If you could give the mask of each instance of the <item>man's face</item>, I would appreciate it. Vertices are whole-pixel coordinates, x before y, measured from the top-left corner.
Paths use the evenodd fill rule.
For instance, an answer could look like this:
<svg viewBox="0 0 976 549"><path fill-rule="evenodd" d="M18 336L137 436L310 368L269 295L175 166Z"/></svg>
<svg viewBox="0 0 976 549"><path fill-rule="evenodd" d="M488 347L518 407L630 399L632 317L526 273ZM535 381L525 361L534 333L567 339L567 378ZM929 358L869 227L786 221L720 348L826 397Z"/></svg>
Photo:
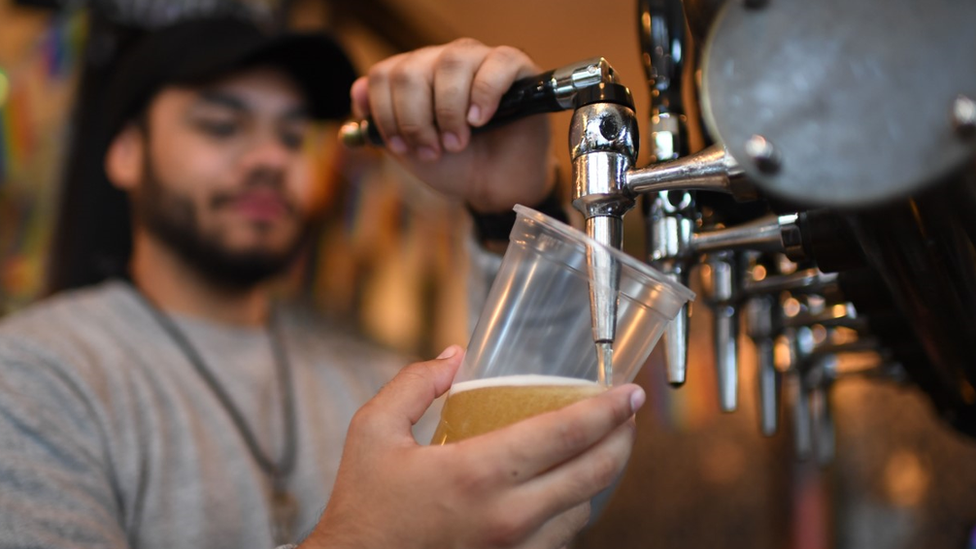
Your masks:
<svg viewBox="0 0 976 549"><path fill-rule="evenodd" d="M248 69L199 88L165 88L149 105L144 129L146 153L143 180L133 194L136 222L209 276L230 284L247 286L279 273L290 263L308 230L312 189L307 157L300 151L310 127L302 93L288 76L274 68Z"/></svg>

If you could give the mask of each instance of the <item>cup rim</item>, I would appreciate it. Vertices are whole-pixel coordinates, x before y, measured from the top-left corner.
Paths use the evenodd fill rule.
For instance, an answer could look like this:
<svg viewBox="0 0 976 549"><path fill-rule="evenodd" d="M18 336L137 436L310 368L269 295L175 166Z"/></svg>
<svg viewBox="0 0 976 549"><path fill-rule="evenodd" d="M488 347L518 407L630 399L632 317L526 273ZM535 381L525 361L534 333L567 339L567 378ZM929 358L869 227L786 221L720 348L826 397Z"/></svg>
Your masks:
<svg viewBox="0 0 976 549"><path fill-rule="evenodd" d="M655 268L619 250L607 246L593 239L584 233L558 220L531 208L517 203L513 208L517 216L532 219L573 240L579 241L587 245L601 248L608 251L617 261L657 282L685 303L693 301L696 296L695 292L684 285L671 279Z"/></svg>

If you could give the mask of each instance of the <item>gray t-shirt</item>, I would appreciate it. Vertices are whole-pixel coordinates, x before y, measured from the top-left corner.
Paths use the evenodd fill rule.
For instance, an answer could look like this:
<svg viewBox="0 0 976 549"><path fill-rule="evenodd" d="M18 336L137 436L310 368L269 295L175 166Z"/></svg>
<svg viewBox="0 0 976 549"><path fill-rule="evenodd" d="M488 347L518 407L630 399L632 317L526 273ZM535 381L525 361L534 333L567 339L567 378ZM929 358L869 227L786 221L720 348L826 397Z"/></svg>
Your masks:
<svg viewBox="0 0 976 549"><path fill-rule="evenodd" d="M0 323L0 548L50 547L55 548L272 548L270 528L272 482L251 455L234 422L181 350L152 315L130 285L117 281L51 298ZM369 345L309 313L289 309L281 315L280 330L291 367L297 416L297 462L288 486L300 502L299 535L314 526L330 494L350 417L407 361ZM281 411L267 330L226 326L179 316L176 320L246 419L264 452L277 460L284 444Z"/></svg>

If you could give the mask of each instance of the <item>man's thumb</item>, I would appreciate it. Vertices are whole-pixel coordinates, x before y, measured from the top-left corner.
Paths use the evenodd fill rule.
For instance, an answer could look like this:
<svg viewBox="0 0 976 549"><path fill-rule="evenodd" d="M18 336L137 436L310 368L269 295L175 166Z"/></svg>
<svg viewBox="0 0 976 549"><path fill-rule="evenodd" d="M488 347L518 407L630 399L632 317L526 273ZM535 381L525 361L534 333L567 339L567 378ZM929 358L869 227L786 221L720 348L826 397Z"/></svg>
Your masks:
<svg viewBox="0 0 976 549"><path fill-rule="evenodd" d="M371 412L380 412L384 419L380 420L384 425L394 429L396 433L408 432L410 427L418 421L434 401L438 397L449 389L464 354L460 346L452 345L443 351L436 359L412 364L403 369L376 395L370 403Z"/></svg>

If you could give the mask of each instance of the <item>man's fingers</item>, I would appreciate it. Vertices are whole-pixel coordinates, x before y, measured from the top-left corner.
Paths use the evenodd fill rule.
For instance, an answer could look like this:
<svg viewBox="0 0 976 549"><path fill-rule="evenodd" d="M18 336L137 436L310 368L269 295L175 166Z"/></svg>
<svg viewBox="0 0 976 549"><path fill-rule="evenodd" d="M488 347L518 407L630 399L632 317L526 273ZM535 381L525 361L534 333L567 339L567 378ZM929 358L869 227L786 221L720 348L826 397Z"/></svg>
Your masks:
<svg viewBox="0 0 976 549"><path fill-rule="evenodd" d="M424 48L404 57L392 69L389 76L398 134L418 159L425 161L435 161L441 154L440 138L434 120L433 75L430 66L438 54L438 48Z"/></svg>
<svg viewBox="0 0 976 549"><path fill-rule="evenodd" d="M376 435L394 440L406 437L409 441L413 441L410 429L421 417L435 399L448 390L464 355L463 349L455 345L451 345L436 359L425 362L411 364L400 371L376 396L363 406L353 419L352 429L364 429Z"/></svg>
<svg viewBox="0 0 976 549"><path fill-rule="evenodd" d="M502 95L509 90L517 78L524 77L536 73L538 69L527 55L519 50L508 46L501 46L492 49L478 68L471 86L470 107L467 116L468 123L477 127L481 126L488 122L496 111Z"/></svg>
<svg viewBox="0 0 976 549"><path fill-rule="evenodd" d="M630 384L611 389L599 395L588 398L560 410L539 415L499 430L458 443L478 447L488 458L487 463L496 463L500 469L498 473L511 482L520 483L525 482L539 474L575 457L605 437L613 430L627 421L644 402L645 394L639 386Z"/></svg>
<svg viewBox="0 0 976 549"><path fill-rule="evenodd" d="M470 136L470 127L467 121L467 113L470 105L471 87L475 74L490 48L475 40L466 38L457 40L449 44L441 51L434 68L434 95L435 115L442 143L445 149L451 152L458 152L466 146Z"/></svg>
<svg viewBox="0 0 976 549"><path fill-rule="evenodd" d="M591 516L590 502L584 502L549 519L520 546L529 549L547 549L565 547L570 543L577 533L585 527Z"/></svg>
<svg viewBox="0 0 976 549"><path fill-rule="evenodd" d="M390 70L402 58L402 54L399 56L395 56L375 65L369 70L368 79L369 112L377 129L384 140L388 149L396 154L405 154L408 150L404 140L398 133L395 111L389 77Z"/></svg>
<svg viewBox="0 0 976 549"><path fill-rule="evenodd" d="M370 107L369 98L368 77L362 76L357 79L350 88L350 94L352 109L352 115L357 119L364 119L368 117L371 111Z"/></svg>
<svg viewBox="0 0 976 549"><path fill-rule="evenodd" d="M516 488L519 497L527 501L536 502L536 508L542 516L551 516L591 499L610 485L623 471L629 459L636 434L636 427L632 418L612 431L609 435L582 454L547 471Z"/></svg>

